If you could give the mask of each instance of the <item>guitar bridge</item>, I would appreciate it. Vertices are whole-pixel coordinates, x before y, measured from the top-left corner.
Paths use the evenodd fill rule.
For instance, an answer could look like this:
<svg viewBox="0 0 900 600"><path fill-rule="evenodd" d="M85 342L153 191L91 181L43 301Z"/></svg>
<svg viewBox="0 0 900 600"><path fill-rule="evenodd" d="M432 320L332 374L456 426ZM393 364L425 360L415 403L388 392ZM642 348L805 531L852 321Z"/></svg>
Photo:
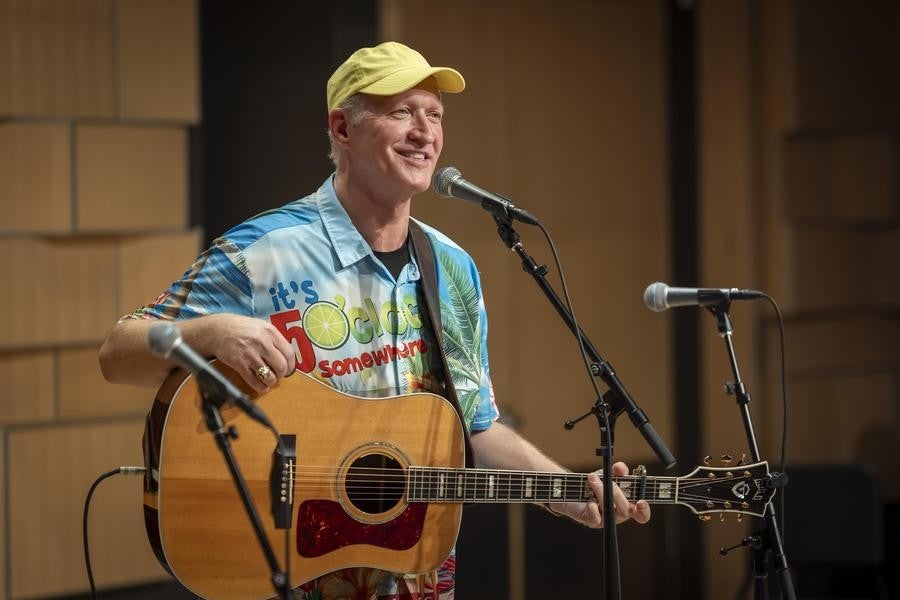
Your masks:
<svg viewBox="0 0 900 600"><path fill-rule="evenodd" d="M273 451L272 467L270 473L270 488L271 508L276 529L290 529L292 524L296 459L296 435L280 435L282 444Z"/></svg>

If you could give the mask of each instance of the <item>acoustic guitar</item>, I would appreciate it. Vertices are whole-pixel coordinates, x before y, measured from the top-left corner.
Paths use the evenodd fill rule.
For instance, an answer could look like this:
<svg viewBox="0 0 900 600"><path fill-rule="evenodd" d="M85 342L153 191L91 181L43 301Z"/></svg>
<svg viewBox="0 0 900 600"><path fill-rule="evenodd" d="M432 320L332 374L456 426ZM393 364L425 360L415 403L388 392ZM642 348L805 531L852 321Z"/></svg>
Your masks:
<svg viewBox="0 0 900 600"><path fill-rule="evenodd" d="M345 394L298 372L254 400L276 426L286 444L296 450L296 460L276 454L276 437L233 406L222 409L226 425L237 429L233 449L273 548L281 561L285 530L290 529L290 570L293 587L324 574L347 567L372 567L400 573L425 573L437 568L451 552L458 535L463 503L545 503L551 501L582 501L591 497L585 474L570 474L463 468L465 444L459 415L445 399L426 392L373 400ZM146 467L144 499L145 522L150 543L163 566L194 594L205 598L226 599L268 598L273 595L269 570L224 461L202 418L200 393L194 378L176 370L161 386L147 419L144 441ZM685 477L648 477L644 471L614 479L630 499L643 499L654 504L681 504L707 519L712 513L734 513L762 516L775 491L766 485L769 478L767 462L732 467L699 467ZM254 397L234 372L219 363L220 371Z"/></svg>

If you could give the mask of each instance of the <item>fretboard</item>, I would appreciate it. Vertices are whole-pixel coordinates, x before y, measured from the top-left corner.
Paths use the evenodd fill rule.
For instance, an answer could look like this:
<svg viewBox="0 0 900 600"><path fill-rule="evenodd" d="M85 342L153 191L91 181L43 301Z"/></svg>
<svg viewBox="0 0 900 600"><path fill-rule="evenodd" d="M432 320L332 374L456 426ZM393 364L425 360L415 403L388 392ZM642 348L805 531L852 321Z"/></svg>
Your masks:
<svg viewBox="0 0 900 600"><path fill-rule="evenodd" d="M594 496L587 485L587 474L452 468L421 467L411 466L408 470L408 502L493 503L534 503L584 501ZM676 503L678 490L677 477L628 476L613 477L628 499L635 501L643 499L651 503Z"/></svg>

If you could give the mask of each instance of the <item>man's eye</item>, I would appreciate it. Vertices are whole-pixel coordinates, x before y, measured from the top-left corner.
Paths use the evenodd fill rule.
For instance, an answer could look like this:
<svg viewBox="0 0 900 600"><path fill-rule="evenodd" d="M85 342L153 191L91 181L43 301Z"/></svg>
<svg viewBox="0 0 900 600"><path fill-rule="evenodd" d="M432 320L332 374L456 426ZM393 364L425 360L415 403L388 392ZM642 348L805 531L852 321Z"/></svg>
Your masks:
<svg viewBox="0 0 900 600"><path fill-rule="evenodd" d="M432 121L438 123L442 121L442 113L438 112L432 112L428 113L428 118Z"/></svg>
<svg viewBox="0 0 900 600"><path fill-rule="evenodd" d="M408 117L411 113L409 109L407 108L401 108L394 111L394 116L398 118Z"/></svg>

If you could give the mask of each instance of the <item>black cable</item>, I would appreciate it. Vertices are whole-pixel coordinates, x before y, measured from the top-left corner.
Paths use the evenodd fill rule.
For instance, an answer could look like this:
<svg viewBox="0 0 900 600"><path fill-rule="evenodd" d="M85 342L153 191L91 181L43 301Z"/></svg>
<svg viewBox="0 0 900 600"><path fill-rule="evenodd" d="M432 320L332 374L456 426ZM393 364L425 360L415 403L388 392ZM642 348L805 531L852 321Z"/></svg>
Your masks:
<svg viewBox="0 0 900 600"><path fill-rule="evenodd" d="M143 475L146 471L145 467L129 466L122 466L102 474L95 480L89 489L85 501L83 513L83 544L85 564L91 592L91 597L96 600L96 589L91 565L88 534L88 520L90 504L93 494L98 485L104 480L117 474L134 475Z"/></svg>
<svg viewBox="0 0 900 600"><path fill-rule="evenodd" d="M781 452L779 469L781 474L786 474L788 427L789 404L786 381L785 329L782 315L779 307L773 298L763 292L763 297L771 304L774 310L779 324L780 346L781 382L783 412L782 419ZM785 538L785 497L786 487L781 487L779 498L779 509L781 516L780 526L782 542Z"/></svg>
<svg viewBox="0 0 900 600"><path fill-rule="evenodd" d="M591 369L588 358L584 339L576 317L559 257L556 249L549 232L542 223L538 223L538 226L544 234L554 258L567 308L571 315L572 319L573 327L578 343L581 356L592 386L595 392L595 397L600 398L601 394L595 378Z"/></svg>

